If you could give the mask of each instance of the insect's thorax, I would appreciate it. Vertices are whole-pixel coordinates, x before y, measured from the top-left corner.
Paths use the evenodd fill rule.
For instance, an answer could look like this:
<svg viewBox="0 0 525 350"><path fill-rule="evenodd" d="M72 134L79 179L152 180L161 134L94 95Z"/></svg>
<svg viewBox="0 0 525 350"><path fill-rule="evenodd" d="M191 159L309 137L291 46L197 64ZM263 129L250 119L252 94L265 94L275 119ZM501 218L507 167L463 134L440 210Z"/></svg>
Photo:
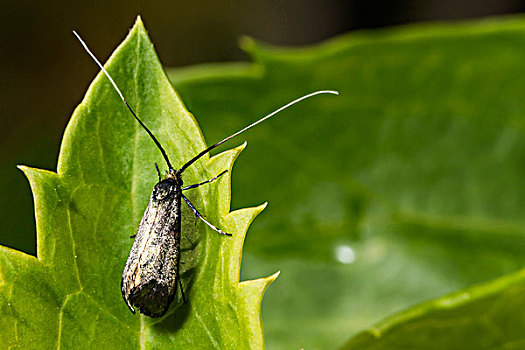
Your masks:
<svg viewBox="0 0 525 350"><path fill-rule="evenodd" d="M171 173L166 179L162 180L156 184L153 190L152 198L155 202L159 202L168 200L172 200L174 198L180 198L183 184L181 176L176 174L170 177Z"/></svg>

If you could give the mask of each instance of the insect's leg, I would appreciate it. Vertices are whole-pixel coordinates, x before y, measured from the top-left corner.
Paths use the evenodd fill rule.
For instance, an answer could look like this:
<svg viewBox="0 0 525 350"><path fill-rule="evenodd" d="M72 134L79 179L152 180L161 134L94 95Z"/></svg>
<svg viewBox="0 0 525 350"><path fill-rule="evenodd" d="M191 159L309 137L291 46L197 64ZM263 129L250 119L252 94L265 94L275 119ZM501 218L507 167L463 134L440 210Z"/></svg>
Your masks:
<svg viewBox="0 0 525 350"><path fill-rule="evenodd" d="M177 277L179 285L181 292L182 299L184 303L186 303L186 299L183 288L180 276Z"/></svg>
<svg viewBox="0 0 525 350"><path fill-rule="evenodd" d="M231 234L225 232L217 228L210 223L206 220L203 217L197 210L189 200L183 195L182 194L182 198L194 213L194 214L211 228L215 231L219 233L227 236L231 236Z"/></svg>
<svg viewBox="0 0 525 350"><path fill-rule="evenodd" d="M129 236L129 238L133 238L132 239L136 237L138 235L136 234L134 235Z"/></svg>
<svg viewBox="0 0 525 350"><path fill-rule="evenodd" d="M197 184L192 185L182 188L182 190L185 190L194 188L198 187L207 183L209 183L217 179L221 176L227 172L229 171L227 170L225 170L218 175L211 179Z"/></svg>
<svg viewBox="0 0 525 350"><path fill-rule="evenodd" d="M155 167L158 175L159 181L159 182L162 181L161 174L158 167L157 163L155 161L154 165L155 163Z"/></svg>

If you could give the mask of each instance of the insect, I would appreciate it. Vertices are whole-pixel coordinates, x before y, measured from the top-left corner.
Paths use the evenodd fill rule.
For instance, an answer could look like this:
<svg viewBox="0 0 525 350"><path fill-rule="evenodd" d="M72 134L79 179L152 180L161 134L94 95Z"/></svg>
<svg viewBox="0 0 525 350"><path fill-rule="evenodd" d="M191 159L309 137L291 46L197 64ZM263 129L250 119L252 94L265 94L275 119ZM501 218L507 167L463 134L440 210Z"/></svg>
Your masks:
<svg viewBox="0 0 525 350"><path fill-rule="evenodd" d="M213 230L222 235L232 236L213 225L205 219L182 192L212 182L227 172L226 170L211 179L192 185L184 186L182 176L183 172L196 161L211 150L296 103L318 94L338 94L337 91L324 90L311 93L301 97L287 104L244 128L203 150L188 161L177 170L173 167L163 147L154 135L139 118L127 102L122 93L110 75L77 33L72 31L87 52L102 70L134 118L149 135L161 153L168 167L164 180L156 163L155 164L158 176L158 182L154 187L148 204L138 228L132 248L128 258L122 275L121 288L122 295L129 309L135 315L135 306L142 314L152 317L161 317L166 313L176 293L177 287L180 287L182 299L187 302L179 273L180 258L181 220L181 202L184 201L197 218L201 220Z"/></svg>

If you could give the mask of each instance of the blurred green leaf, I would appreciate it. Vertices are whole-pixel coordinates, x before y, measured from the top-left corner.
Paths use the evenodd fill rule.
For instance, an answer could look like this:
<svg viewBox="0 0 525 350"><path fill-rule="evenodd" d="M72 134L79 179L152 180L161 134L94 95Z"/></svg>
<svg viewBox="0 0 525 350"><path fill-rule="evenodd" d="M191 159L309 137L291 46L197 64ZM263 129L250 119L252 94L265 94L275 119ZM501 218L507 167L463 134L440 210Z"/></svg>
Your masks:
<svg viewBox="0 0 525 350"><path fill-rule="evenodd" d="M193 213L183 208L183 232L182 261L182 279L189 302L184 305L178 296L165 317L156 319L131 314L122 299L119 281L132 241L129 236L135 233L157 177L154 166L155 161L162 165L163 159L151 140L133 119L104 75L99 74L89 89L84 100L75 111L65 133L58 162L57 173L21 166L30 182L34 197L37 226L37 258L5 247L0 247L0 343L2 348L44 349L53 348L73 349L142 348L263 348L263 340L260 316L260 303L264 290L276 276L239 283L240 258L245 230L264 206L230 212L230 180L228 174L212 184L188 192L193 202L213 222L234 235L230 238L221 237L201 224L195 226ZM107 63L106 67L143 120L154 132L166 149L176 167L206 147L197 123L184 107L168 81L140 19ZM225 169L231 170L234 160L243 148L242 146L211 158L205 156L185 172L185 183L194 183L208 179Z"/></svg>
<svg viewBox="0 0 525 350"><path fill-rule="evenodd" d="M525 323L525 300L523 296L525 292L525 269L518 273L429 302L394 316L374 327L352 338L343 348L348 350L371 349L487 349L525 349L525 336L522 328Z"/></svg>
<svg viewBox="0 0 525 350"><path fill-rule="evenodd" d="M189 110L198 116L205 135L213 142L300 95L319 89L339 89L341 97L320 96L292 108L243 136L251 142L233 175L233 208L268 200L270 205L247 237L242 276L248 278L281 270L282 275L262 303L267 343L270 349L309 348L332 348L343 345L349 336L406 307L518 270L524 265L525 203L525 78L525 20L519 17L496 20L485 20L469 24L433 24L353 33L314 47L293 49L272 48L244 38L243 46L253 58L254 64L221 64L175 69L169 73L174 85L184 98ZM523 318L508 316L523 327Z"/></svg>

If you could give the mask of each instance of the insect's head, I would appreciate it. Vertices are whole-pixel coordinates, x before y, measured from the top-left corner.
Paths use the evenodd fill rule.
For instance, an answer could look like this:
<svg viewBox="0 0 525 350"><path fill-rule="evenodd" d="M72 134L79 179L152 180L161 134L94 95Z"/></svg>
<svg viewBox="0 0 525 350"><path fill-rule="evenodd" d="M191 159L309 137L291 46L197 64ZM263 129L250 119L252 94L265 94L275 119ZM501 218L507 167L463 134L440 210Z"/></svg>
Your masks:
<svg viewBox="0 0 525 350"><path fill-rule="evenodd" d="M170 168L166 173L166 178L173 179L177 179L178 172L174 169Z"/></svg>

